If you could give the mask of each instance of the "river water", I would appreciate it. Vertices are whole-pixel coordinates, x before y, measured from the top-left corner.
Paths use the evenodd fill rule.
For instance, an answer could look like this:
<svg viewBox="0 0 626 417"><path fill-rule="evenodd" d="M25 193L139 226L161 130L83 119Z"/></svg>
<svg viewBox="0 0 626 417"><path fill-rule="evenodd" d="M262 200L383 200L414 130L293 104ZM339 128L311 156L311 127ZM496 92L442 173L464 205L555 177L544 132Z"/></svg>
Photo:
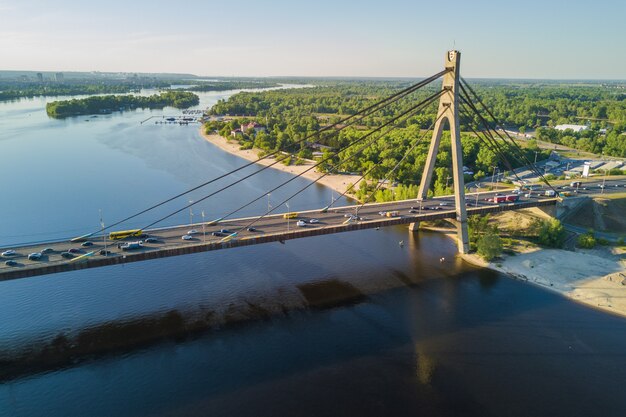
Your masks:
<svg viewBox="0 0 626 417"><path fill-rule="evenodd" d="M410 234L402 227L327 236L101 268L0 283L0 353L9 355L51 340L59 334L71 335L109 323L146 324L152 316L175 311L186 317L217 317L242 320L236 325L215 324L210 331L88 358L43 372L22 373L0 381L0 416L323 416L345 415L512 416L623 416L626 412L623 384L626 379L626 321L570 302L555 294L489 271L472 268L454 259L454 244L444 236L432 233ZM0 247L23 242L68 237L98 229L101 209L106 224L245 163L202 140L194 126L139 123L149 117L181 114L176 109L147 110L54 120L45 116L45 97L0 104L0 178L3 184L0 205ZM192 221L199 221L201 210L210 218L217 217L289 177L284 173L268 170L234 188L219 200L208 200L193 210ZM331 190L316 185L291 202L291 210L323 206L331 199ZM304 308L320 288L350 292L352 302ZM130 222L127 227L141 227L187 202L201 198L211 187ZM202 93L200 109L227 97L230 93ZM279 201L308 181L298 179L290 190L270 195L269 204ZM169 225L190 222L190 213L185 211L164 222ZM239 213L249 215L267 210L267 199ZM265 318L245 322L247 315Z"/></svg>

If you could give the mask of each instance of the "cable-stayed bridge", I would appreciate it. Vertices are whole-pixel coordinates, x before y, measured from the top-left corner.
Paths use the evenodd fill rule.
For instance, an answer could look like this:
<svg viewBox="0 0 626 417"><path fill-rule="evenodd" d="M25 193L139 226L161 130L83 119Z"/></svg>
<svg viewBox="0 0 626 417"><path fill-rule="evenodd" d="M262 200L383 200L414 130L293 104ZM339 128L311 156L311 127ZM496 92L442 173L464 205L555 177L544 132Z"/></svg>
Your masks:
<svg viewBox="0 0 626 417"><path fill-rule="evenodd" d="M0 280L11 279L214 250L342 232L404 224L417 224L421 221L448 218L457 224L459 253L469 252L467 214L480 214L556 204L557 198L518 197L502 201L492 193L465 195L460 129L461 116L469 122L464 123L498 158L502 166L514 173L513 165L525 165L551 187L533 163L527 159L518 144L502 129L493 115L468 83L460 77L460 52L448 51L443 70L436 74L380 100L348 117L296 140L291 146L305 144L321 134L332 135L398 102L408 103L405 109L391 119L335 150L302 173L262 191L243 206L235 208L220 218L208 222L191 225L157 228L165 220L240 183L289 157L280 149L155 204L105 227L78 237L52 242L41 242L2 249L4 262L0 265ZM405 153L358 205L340 207L330 206L288 215L275 214L276 210L328 174L321 172L316 180L303 187L266 212L253 217L238 218L237 213L309 171L323 166L327 172L340 171L343 164L356 157L403 122L438 103L437 115L431 127L415 137ZM430 145L417 199L384 203L371 203L376 192L393 178L396 172L432 129ZM132 219L216 182L233 178L233 174L253 165L258 169L136 230L129 240L143 239L143 243L118 247L120 241L110 232L124 228ZM428 198L433 172L443 130L447 122L450 129L454 194L448 197ZM441 89L418 102L410 99L410 95L439 79L443 78ZM382 168L374 163L354 184L371 177L372 170ZM254 163L267 158L274 158L273 162L262 167ZM92 246L80 246L88 239ZM507 156L514 155L512 163Z"/></svg>

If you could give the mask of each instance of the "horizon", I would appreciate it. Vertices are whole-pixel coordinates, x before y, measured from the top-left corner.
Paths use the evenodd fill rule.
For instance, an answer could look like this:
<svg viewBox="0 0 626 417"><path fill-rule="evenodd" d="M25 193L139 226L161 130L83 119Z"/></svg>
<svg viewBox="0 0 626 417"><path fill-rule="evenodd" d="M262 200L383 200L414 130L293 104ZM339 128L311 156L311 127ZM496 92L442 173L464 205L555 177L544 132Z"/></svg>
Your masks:
<svg viewBox="0 0 626 417"><path fill-rule="evenodd" d="M204 78L227 79L304 79L319 80L323 79L336 80L382 80L386 81L401 80L413 80L426 78L429 76L352 76L348 75L302 76L295 75L235 76L218 75L214 74L208 75L200 75L191 73L149 72L117 71L101 71L97 70L87 71L38 70L4 69L0 69L0 81L2 78L1 74L6 72L25 73L32 73L53 74L57 73L70 74L74 73L81 74L134 74L142 76L153 76L157 75L162 76L191 76L200 79ZM521 78L499 77L462 77L467 80L480 81L519 81L538 82L542 81L559 82L626 82L626 78L621 79L591 78L586 79L580 78Z"/></svg>
<svg viewBox="0 0 626 417"><path fill-rule="evenodd" d="M236 4L224 4L214 1L191 0L180 8L163 1L129 3L113 0L95 14L89 6L73 0L60 0L52 4L41 0L25 0L17 4L0 0L0 60L7 70L73 72L90 72L97 68L102 72L219 74L223 77L269 77L288 73L290 77L415 78L440 71L446 51L456 49L462 52L462 71L467 78L567 80L626 80L626 58L620 41L626 38L626 29L620 20L626 13L626 3L615 0L598 0L592 9L580 4L547 4L538 0L501 3L495 11L487 0L470 3L455 0L445 5L453 10L446 18L431 18L441 14L441 5L393 0L383 7L371 0L339 3L323 0L311 7L278 0L266 5L244 0Z"/></svg>

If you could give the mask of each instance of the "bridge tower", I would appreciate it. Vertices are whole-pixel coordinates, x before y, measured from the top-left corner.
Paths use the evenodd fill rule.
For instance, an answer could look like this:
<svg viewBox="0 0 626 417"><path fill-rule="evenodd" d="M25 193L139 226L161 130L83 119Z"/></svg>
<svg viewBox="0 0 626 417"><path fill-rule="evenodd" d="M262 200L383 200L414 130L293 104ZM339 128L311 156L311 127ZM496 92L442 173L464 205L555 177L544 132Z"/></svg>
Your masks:
<svg viewBox="0 0 626 417"><path fill-rule="evenodd" d="M445 92L440 96L437 117L423 175L420 186L418 198L425 201L432 180L432 176L445 122L448 122L451 138L451 146L456 216L458 252L463 253L469 253L469 240L464 186L462 152L459 127L459 103L460 51L452 50L446 54L445 63L445 68L449 70L443 77L442 88Z"/></svg>

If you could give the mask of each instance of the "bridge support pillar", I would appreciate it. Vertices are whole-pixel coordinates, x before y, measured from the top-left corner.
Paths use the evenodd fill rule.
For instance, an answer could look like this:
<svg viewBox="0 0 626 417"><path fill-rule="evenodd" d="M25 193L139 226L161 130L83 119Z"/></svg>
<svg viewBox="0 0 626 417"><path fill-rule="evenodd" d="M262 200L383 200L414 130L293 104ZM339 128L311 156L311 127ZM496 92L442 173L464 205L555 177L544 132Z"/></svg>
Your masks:
<svg viewBox="0 0 626 417"><path fill-rule="evenodd" d="M445 121L447 121L449 126L451 139L452 167L453 173L455 204L458 238L457 236L458 249L459 253L469 253L469 239L465 201L465 191L463 173L463 167L459 120L459 99L460 51L448 51L445 61L445 66L449 71L444 76L442 86L444 93L440 96L437 117L433 130L433 134L418 195L418 199L425 200L431 183L438 151Z"/></svg>
<svg viewBox="0 0 626 417"><path fill-rule="evenodd" d="M420 222L414 222L409 224L409 231L412 232L416 232L418 231Z"/></svg>

